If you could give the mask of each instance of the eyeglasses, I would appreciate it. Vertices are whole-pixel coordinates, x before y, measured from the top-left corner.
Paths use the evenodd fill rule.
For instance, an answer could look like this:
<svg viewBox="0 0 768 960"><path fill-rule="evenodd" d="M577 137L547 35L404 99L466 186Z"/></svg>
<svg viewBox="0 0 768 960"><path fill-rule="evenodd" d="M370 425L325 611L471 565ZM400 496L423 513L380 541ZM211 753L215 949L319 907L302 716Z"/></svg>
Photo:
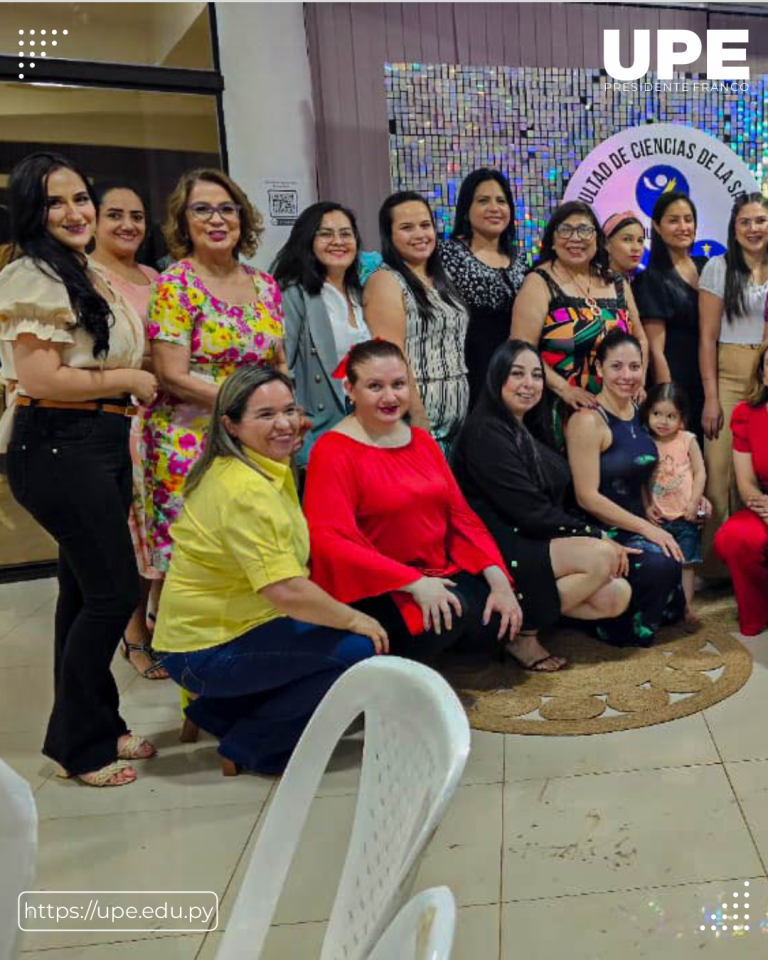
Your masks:
<svg viewBox="0 0 768 960"><path fill-rule="evenodd" d="M188 205L187 209L195 220L203 222L210 221L216 212L222 219L229 220L239 219L241 207L233 202L225 202L215 206L204 202L199 202Z"/></svg>
<svg viewBox="0 0 768 960"><path fill-rule="evenodd" d="M561 223L555 230L555 234L559 237L566 240L571 238L575 235L580 239L587 240L592 238L596 232L595 227L587 224L582 224L574 225L566 223Z"/></svg>
<svg viewBox="0 0 768 960"><path fill-rule="evenodd" d="M355 239L355 234L351 229L345 228L338 231L324 228L318 230L315 235L316 238L325 243L330 242L337 238L344 242L353 242Z"/></svg>

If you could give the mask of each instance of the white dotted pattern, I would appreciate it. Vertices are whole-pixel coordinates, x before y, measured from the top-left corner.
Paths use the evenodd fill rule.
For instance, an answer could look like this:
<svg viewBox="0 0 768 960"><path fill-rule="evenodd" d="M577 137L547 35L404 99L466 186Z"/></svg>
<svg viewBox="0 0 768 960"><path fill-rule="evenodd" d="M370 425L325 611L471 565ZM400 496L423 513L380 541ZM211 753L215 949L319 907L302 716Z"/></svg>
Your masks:
<svg viewBox="0 0 768 960"><path fill-rule="evenodd" d="M35 56L46 57L46 51L32 49L36 46L36 42L33 38L26 41L22 39L18 41L20 49L19 54L20 57L27 57L29 61L27 65L30 68L34 68L35 64L34 60ZM25 66L25 62L21 59L18 65L20 70L24 70ZM35 29L31 29L27 32L30 37L35 36L36 32ZM39 45L44 48L47 44L47 40L40 40ZM39 32L41 36L47 35L47 29L41 29ZM51 35L58 36L58 29L51 29ZM21 80L25 79L25 74L21 72L17 75ZM23 37L25 34L25 30L21 29L17 32ZM68 35L68 30L65 29L60 32L64 36ZM52 46L57 46L57 40L50 40ZM28 44L29 50L25 55L24 46Z"/></svg>

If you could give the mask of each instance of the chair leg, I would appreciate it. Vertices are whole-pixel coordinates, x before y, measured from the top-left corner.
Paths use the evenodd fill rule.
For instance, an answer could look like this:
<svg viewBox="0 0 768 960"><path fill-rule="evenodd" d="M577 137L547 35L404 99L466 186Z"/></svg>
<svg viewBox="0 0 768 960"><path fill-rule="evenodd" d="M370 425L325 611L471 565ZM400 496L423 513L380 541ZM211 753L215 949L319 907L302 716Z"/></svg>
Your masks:
<svg viewBox="0 0 768 960"><path fill-rule="evenodd" d="M221 758L221 769L223 777L234 777L239 775L239 767L235 762L226 758Z"/></svg>
<svg viewBox="0 0 768 960"><path fill-rule="evenodd" d="M180 734L180 742L185 743L197 743L199 736L199 727L194 722L185 717Z"/></svg>

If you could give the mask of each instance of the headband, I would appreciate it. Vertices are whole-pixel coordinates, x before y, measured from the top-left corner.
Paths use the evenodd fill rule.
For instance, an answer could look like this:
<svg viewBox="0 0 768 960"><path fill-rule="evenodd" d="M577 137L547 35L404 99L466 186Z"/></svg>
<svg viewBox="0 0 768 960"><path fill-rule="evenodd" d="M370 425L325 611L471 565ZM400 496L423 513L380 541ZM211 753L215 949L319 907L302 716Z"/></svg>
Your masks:
<svg viewBox="0 0 768 960"><path fill-rule="evenodd" d="M616 213L610 216L603 225L603 231L607 239L623 220L632 220L636 221L642 225L639 215L635 211L627 210L627 211Z"/></svg>

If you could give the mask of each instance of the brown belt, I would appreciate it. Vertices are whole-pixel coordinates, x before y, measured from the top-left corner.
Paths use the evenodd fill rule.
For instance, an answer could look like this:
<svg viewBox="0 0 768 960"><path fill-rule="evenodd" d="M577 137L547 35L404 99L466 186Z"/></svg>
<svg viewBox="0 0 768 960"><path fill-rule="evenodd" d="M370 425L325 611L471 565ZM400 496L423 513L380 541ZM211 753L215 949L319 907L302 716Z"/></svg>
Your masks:
<svg viewBox="0 0 768 960"><path fill-rule="evenodd" d="M65 401L40 400L31 398L25 395L18 395L16 402L19 406L28 406L50 409L93 411L99 410L108 413L129 417L137 415L139 408L134 405L121 406L116 404L105 403L94 401L71 402Z"/></svg>

